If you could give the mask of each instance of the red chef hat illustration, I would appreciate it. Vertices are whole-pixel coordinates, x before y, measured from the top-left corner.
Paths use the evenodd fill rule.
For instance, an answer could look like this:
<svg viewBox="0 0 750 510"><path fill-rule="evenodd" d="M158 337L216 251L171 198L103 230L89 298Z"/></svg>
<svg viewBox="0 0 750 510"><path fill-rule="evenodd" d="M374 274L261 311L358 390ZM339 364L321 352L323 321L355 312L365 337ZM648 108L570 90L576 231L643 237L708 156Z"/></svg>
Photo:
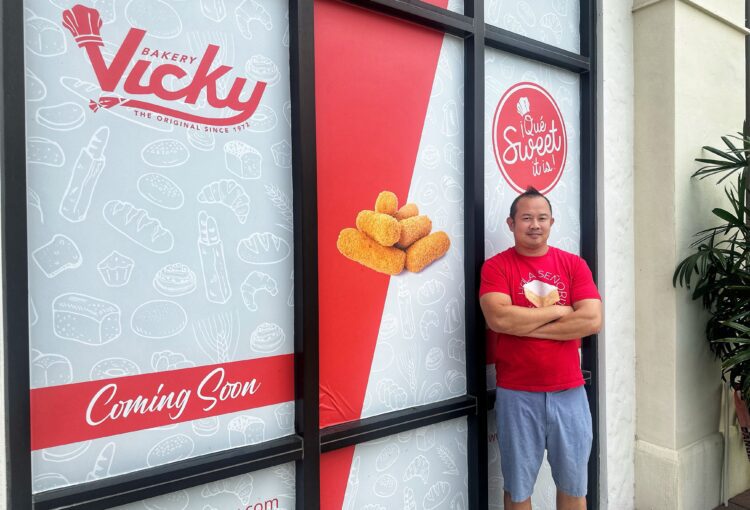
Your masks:
<svg viewBox="0 0 750 510"><path fill-rule="evenodd" d="M63 20L63 24L72 34L79 47L83 47L91 45L102 46L104 45L100 34L100 30L103 24L98 10L78 4L69 9L64 11L62 16Z"/></svg>

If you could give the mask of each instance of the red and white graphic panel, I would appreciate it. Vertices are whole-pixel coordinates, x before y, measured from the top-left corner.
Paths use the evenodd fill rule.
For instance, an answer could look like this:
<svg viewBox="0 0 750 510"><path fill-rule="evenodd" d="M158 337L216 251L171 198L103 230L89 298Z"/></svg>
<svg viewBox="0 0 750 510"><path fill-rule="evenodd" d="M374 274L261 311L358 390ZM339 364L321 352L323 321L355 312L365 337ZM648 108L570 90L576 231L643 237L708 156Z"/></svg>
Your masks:
<svg viewBox="0 0 750 510"><path fill-rule="evenodd" d="M139 502L117 507L117 510L294 510L296 497L295 492L296 483L294 462L246 474L167 494Z"/></svg>
<svg viewBox="0 0 750 510"><path fill-rule="evenodd" d="M24 27L26 94L31 418L33 490L37 492L121 474L291 434L294 430L293 379L293 260L288 7L286 2L245 0L170 2L159 0L26 0Z"/></svg>
<svg viewBox="0 0 750 510"><path fill-rule="evenodd" d="M316 96L318 159L320 342L320 418L322 427L466 394L463 274L463 47L458 39L339 3L321 0L315 3L316 37ZM342 508L345 490L352 473L355 447L324 455L321 468L323 508Z"/></svg>
<svg viewBox="0 0 750 510"><path fill-rule="evenodd" d="M488 24L576 53L580 52L580 0L488 0L485 4L485 20Z"/></svg>
<svg viewBox="0 0 750 510"><path fill-rule="evenodd" d="M351 447L353 458L343 485L345 491L343 502L334 499L329 492L321 490L321 509L326 510L338 509L355 510L363 508L378 510L421 508L427 510L449 509L466 510L468 505L467 425L466 418L459 418ZM332 452L323 456L325 466L328 461L325 457L335 456L340 452Z"/></svg>
<svg viewBox="0 0 750 510"><path fill-rule="evenodd" d="M415 164L407 202L420 204L420 213L431 218L433 230L446 231L451 241L450 250L442 259L418 273L391 277L388 287L361 417L367 417L404 408L443 400L466 394L463 252L463 103L461 93L463 81L463 47L460 40L446 35L443 42Z"/></svg>
<svg viewBox="0 0 750 510"><path fill-rule="evenodd" d="M465 393L462 242L463 230L462 99L459 90L462 74L462 44L454 38L326 0L316 3L316 82L318 128L321 427L449 397ZM362 412L367 399L370 406Z"/></svg>

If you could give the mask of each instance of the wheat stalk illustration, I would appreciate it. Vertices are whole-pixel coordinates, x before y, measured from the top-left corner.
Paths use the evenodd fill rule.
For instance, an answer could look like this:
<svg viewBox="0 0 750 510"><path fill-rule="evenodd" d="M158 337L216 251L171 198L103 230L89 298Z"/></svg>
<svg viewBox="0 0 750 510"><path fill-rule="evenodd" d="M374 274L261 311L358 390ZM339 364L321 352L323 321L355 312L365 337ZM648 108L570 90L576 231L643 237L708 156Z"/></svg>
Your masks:
<svg viewBox="0 0 750 510"><path fill-rule="evenodd" d="M293 224L292 203L288 196L277 186L272 184L273 185L265 185L266 194L274 206L279 209L280 213L290 228Z"/></svg>

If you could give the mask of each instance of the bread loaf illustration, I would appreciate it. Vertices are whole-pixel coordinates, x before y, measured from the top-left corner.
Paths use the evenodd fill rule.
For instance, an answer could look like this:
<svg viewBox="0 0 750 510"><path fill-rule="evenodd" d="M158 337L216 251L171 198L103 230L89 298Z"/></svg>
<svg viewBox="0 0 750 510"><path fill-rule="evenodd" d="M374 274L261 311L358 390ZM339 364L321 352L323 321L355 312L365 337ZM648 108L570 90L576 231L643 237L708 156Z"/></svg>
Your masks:
<svg viewBox="0 0 750 510"><path fill-rule="evenodd" d="M146 210L137 208L132 204L124 201L113 200L106 203L103 210L103 215L106 221L114 228L137 244L154 253L166 253L172 249L174 242L173 234L161 225L159 221L151 217Z"/></svg>
<svg viewBox="0 0 750 510"><path fill-rule="evenodd" d="M287 241L270 232L256 232L239 242L237 248L237 254L241 261L253 264L262 265L277 263L287 258L291 254L291 249Z"/></svg>
<svg viewBox="0 0 750 510"><path fill-rule="evenodd" d="M241 141L234 140L226 143L224 146L225 158L225 166L231 173L243 179L256 179L261 176L262 156L256 149Z"/></svg>
<svg viewBox="0 0 750 510"><path fill-rule="evenodd" d="M66 43L63 31L54 23L47 19L36 16L30 9L26 9L25 32L24 38L26 47L30 52L43 57L50 57L63 54L66 50Z"/></svg>
<svg viewBox="0 0 750 510"><path fill-rule="evenodd" d="M65 156L59 144L49 139L41 137L29 137L27 140L27 162L54 167L60 167L64 165L65 161Z"/></svg>
<svg viewBox="0 0 750 510"><path fill-rule="evenodd" d="M53 301L53 325L55 335L61 338L75 341L89 345L100 345L105 344L119 337L121 333L120 319L121 315L119 308L111 303L81 294L73 293L67 293L59 296Z"/></svg>
<svg viewBox="0 0 750 510"><path fill-rule="evenodd" d="M82 256L76 244L66 236L57 233L49 242L37 249L32 254L32 258L48 278L53 278L66 270L76 268L80 266L82 262Z"/></svg>

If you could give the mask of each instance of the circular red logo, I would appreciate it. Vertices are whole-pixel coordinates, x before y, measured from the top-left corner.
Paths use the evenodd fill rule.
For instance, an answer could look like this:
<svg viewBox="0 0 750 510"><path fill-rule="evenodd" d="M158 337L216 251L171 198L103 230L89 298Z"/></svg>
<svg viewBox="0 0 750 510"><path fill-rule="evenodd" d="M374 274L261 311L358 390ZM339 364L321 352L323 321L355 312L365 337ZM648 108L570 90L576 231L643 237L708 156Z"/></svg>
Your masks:
<svg viewBox="0 0 750 510"><path fill-rule="evenodd" d="M560 109L550 94L536 83L523 82L512 86L502 97L494 114L492 137L495 159L504 178L516 191L523 192L531 185L544 194L548 192L558 183L565 165L567 152L567 140L565 126Z"/></svg>

